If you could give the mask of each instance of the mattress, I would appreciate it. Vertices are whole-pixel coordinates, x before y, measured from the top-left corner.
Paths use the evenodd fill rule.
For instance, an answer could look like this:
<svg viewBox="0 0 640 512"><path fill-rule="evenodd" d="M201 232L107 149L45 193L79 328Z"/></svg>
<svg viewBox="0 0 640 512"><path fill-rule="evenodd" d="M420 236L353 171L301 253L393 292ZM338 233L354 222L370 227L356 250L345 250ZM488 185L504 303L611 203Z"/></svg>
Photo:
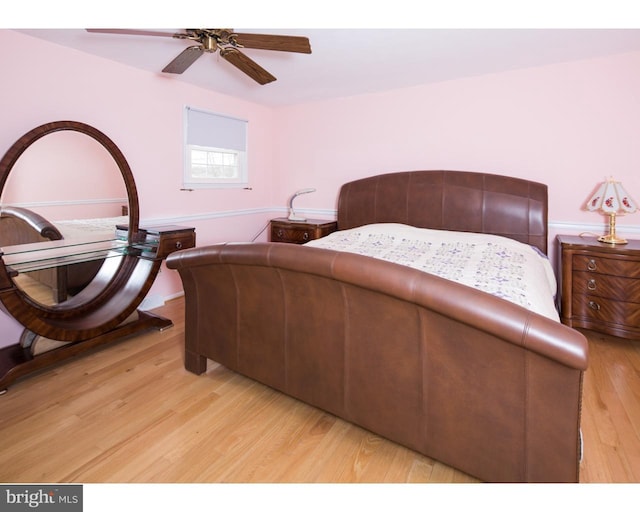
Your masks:
<svg viewBox="0 0 640 512"><path fill-rule="evenodd" d="M537 249L521 242L496 235L428 229L393 223L383 223L364 226L335 232L325 237L308 242L304 245L360 254L404 265L481 290L517 304L543 316L559 321L559 316L555 304L557 284L554 272L548 258Z"/></svg>
<svg viewBox="0 0 640 512"><path fill-rule="evenodd" d="M113 239L116 235L116 225L123 224L128 224L129 220L128 216L121 216L117 217L99 218L85 219L63 220L53 222L62 235L65 240L79 238L100 236Z"/></svg>

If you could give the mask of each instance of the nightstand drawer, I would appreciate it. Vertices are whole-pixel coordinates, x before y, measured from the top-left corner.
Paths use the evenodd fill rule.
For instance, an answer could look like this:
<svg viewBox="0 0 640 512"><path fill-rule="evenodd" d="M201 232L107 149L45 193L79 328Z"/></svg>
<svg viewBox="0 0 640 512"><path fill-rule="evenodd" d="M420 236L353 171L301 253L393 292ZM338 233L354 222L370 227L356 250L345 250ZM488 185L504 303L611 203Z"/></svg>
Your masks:
<svg viewBox="0 0 640 512"><path fill-rule="evenodd" d="M601 297L597 297L584 295L574 295L572 302L573 313L575 317L582 318L606 324L617 324L616 319L624 319L624 323L619 325L633 329L640 329L640 305L636 303L612 300Z"/></svg>
<svg viewBox="0 0 640 512"><path fill-rule="evenodd" d="M302 222L298 222L290 221L285 218L271 219L270 237L270 241L277 242L300 244L323 237L333 232L337 229L337 225L336 221L319 220L308 219Z"/></svg>
<svg viewBox="0 0 640 512"><path fill-rule="evenodd" d="M274 226L271 233L271 241L278 242L298 243L301 244L314 239L315 237L315 229L309 228L297 228L278 226Z"/></svg>
<svg viewBox="0 0 640 512"><path fill-rule="evenodd" d="M636 279L624 277L619 277L591 272L574 271L572 282L573 282L572 291L573 295L588 295L596 297L602 297L615 300L640 303L640 279Z"/></svg>
<svg viewBox="0 0 640 512"><path fill-rule="evenodd" d="M573 271L582 271L617 276L622 276L634 278L640 278L640 262L592 255L573 255Z"/></svg>
<svg viewBox="0 0 640 512"><path fill-rule="evenodd" d="M143 238L136 246L142 250L141 257L152 259L164 259L171 253L180 250L195 247L196 243L195 228L169 225L165 226L145 227L141 229L139 233Z"/></svg>
<svg viewBox="0 0 640 512"><path fill-rule="evenodd" d="M180 250L195 247L195 232L192 230L183 232L165 235L161 239L158 248L157 257L165 258L167 256L171 253Z"/></svg>

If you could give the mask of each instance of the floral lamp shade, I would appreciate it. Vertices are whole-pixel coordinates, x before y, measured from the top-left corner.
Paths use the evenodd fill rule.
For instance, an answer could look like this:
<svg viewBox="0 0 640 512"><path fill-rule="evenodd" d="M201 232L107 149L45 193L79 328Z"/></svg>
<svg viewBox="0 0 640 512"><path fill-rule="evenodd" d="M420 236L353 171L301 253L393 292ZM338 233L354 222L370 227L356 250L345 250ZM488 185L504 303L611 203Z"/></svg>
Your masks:
<svg viewBox="0 0 640 512"><path fill-rule="evenodd" d="M617 237L615 231L615 221L616 215L637 212L637 203L628 193L621 182L610 178L598 186L596 191L587 203L586 207L590 211L599 211L609 215L609 234L598 238L599 241L612 244L624 244L628 242L623 238Z"/></svg>

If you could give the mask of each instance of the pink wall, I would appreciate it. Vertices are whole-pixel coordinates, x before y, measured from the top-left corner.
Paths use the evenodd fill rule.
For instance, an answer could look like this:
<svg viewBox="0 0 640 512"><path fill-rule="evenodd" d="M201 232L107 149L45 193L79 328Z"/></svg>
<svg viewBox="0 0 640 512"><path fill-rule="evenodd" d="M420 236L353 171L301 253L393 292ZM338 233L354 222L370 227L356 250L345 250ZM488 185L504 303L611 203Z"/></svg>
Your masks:
<svg viewBox="0 0 640 512"><path fill-rule="evenodd" d="M623 182L637 200L640 196L640 52L616 56L482 76L388 92L295 106L280 110L277 120L279 134L278 161L281 202L289 190L304 186L317 186L319 191L306 199L310 206L321 208L333 204L337 188L345 181L374 173L416 169L454 169L501 173L548 183L550 198L549 218L552 223L603 224L601 216L579 210L596 184L610 174ZM640 226L640 216L632 215L619 219L619 226Z"/></svg>
<svg viewBox="0 0 640 512"><path fill-rule="evenodd" d="M104 147L90 136L72 131L63 131L50 134L37 140L20 157L15 164L2 190L2 205L24 206L52 221L62 220L113 217L122 215L122 206L127 204L127 190L122 175L114 159Z"/></svg>
<svg viewBox="0 0 640 512"><path fill-rule="evenodd" d="M126 157L136 180L142 220L166 220L196 227L199 244L228 240L246 240L252 237L269 215L262 210L271 203L273 169L273 113L271 109L187 85L160 75L146 72L40 40L9 30L0 30L0 64L5 73L0 98L0 109L3 121L0 125L0 154L4 153L21 135L45 122L67 119L88 123L102 131L115 142ZM249 120L251 190L218 190L181 192L183 107L192 106ZM150 293L168 296L180 292L181 286L176 272L164 269Z"/></svg>
<svg viewBox="0 0 640 512"><path fill-rule="evenodd" d="M159 74L145 72L6 30L0 30L0 65L11 78L4 81L0 104L4 122L0 124L0 152L4 152L21 134L42 123L60 119L72 119L92 124L110 136L127 157L137 182L143 219L159 219L196 226L199 245L226 240L249 240L257 234L297 188L316 187L318 192L298 198L296 206L314 211L314 216L332 216L338 189L343 182L380 172L416 169L460 169L501 173L542 181L549 185L551 231L556 232L603 231L605 219L579 210L595 184L609 174L624 182L631 194L640 200L640 152L637 141L640 123L640 52L475 77L394 91L273 109L242 101L175 81ZM182 112L185 104L249 120L251 191L235 190L179 192L182 163ZM167 297L181 290L176 272L163 270L151 292ZM640 217L634 215L619 219L619 231L640 235Z"/></svg>

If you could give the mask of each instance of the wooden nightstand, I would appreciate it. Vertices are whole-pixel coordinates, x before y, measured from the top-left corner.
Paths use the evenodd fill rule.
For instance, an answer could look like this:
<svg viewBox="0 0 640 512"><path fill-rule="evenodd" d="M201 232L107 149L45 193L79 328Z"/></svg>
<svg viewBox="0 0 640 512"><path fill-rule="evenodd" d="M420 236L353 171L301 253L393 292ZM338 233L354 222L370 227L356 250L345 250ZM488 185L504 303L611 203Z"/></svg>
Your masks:
<svg viewBox="0 0 640 512"><path fill-rule="evenodd" d="M157 226L140 226L138 233L138 240L134 241L132 247L141 251L140 257L150 259L164 259L171 253L182 249L193 248L196 244L195 228L175 225L161 225ZM124 225L118 225L116 235L122 239L127 239L127 234L128 226Z"/></svg>
<svg viewBox="0 0 640 512"><path fill-rule="evenodd" d="M158 226L140 227L140 233L144 232L146 235L144 244L152 257L164 259L173 252L184 249L195 247L196 243L195 228L182 226L170 225ZM145 257L146 253L144 250L142 256Z"/></svg>
<svg viewBox="0 0 640 512"><path fill-rule="evenodd" d="M569 326L589 329L624 338L640 339L640 240L629 240L628 244L614 246L599 242L596 238L559 235L557 239L559 244L560 269L559 278L561 317L562 322Z"/></svg>
<svg viewBox="0 0 640 512"><path fill-rule="evenodd" d="M286 218L277 218L270 221L270 240L273 242L279 242L301 244L323 237L337 230L337 222L325 220L308 219L304 221L291 221Z"/></svg>

